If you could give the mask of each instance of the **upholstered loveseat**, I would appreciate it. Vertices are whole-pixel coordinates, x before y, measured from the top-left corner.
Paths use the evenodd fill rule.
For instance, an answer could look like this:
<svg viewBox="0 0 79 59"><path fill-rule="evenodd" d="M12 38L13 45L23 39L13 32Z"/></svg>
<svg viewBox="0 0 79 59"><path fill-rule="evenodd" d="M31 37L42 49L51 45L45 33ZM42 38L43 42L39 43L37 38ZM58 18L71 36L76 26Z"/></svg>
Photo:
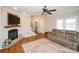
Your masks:
<svg viewBox="0 0 79 59"><path fill-rule="evenodd" d="M48 39L60 44L68 48L73 49L78 51L79 49L79 32L69 30L65 30L53 29L52 31L47 33L46 36Z"/></svg>

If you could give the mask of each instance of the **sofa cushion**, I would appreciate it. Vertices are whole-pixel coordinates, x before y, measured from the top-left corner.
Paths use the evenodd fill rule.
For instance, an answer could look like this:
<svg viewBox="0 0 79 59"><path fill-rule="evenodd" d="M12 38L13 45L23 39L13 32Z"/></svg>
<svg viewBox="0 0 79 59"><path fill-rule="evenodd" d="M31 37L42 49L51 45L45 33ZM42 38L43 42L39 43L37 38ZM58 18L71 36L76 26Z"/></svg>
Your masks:
<svg viewBox="0 0 79 59"><path fill-rule="evenodd" d="M64 39L54 36L53 36L51 40L56 42L62 45L71 49L78 50L78 44L79 43L75 42L68 40Z"/></svg>
<svg viewBox="0 0 79 59"><path fill-rule="evenodd" d="M53 29L52 32L53 35L56 35L57 29Z"/></svg>
<svg viewBox="0 0 79 59"><path fill-rule="evenodd" d="M65 38L65 31L63 30L58 30L56 33L57 37L64 38Z"/></svg>
<svg viewBox="0 0 79 59"><path fill-rule="evenodd" d="M68 40L65 39L60 41L62 42L59 44L61 44L69 48L76 50L78 50L78 43Z"/></svg>
<svg viewBox="0 0 79 59"><path fill-rule="evenodd" d="M74 31L67 30L66 33L66 39L77 42L78 42L77 38L78 40L77 36L77 32L75 31Z"/></svg>
<svg viewBox="0 0 79 59"><path fill-rule="evenodd" d="M78 50L78 44L79 43L75 42L65 39L58 37L54 36L50 36L49 39L53 41L62 45L71 49Z"/></svg>

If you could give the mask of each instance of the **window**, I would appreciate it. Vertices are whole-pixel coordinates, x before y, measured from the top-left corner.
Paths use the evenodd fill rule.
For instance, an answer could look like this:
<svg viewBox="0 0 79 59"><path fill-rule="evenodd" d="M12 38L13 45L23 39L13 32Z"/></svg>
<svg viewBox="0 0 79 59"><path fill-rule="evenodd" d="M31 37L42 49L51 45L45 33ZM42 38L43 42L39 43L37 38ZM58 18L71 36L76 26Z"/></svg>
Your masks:
<svg viewBox="0 0 79 59"><path fill-rule="evenodd" d="M78 22L77 19L78 18L67 18L65 19L57 20L56 24L56 28L60 29L73 30L77 30L76 26L79 26L75 24Z"/></svg>
<svg viewBox="0 0 79 59"><path fill-rule="evenodd" d="M56 24L57 24L57 28L59 29L63 29L63 20L58 20Z"/></svg>
<svg viewBox="0 0 79 59"><path fill-rule="evenodd" d="M76 22L75 18L71 19L66 19L65 24L65 29L70 30L76 30Z"/></svg>

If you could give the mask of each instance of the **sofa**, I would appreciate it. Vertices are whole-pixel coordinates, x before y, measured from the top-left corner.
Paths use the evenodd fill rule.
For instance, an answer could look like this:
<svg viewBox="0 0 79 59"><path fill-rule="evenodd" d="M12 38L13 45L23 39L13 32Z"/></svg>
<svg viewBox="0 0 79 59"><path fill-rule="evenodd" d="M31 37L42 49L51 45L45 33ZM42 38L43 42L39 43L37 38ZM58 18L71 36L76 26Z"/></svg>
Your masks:
<svg viewBox="0 0 79 59"><path fill-rule="evenodd" d="M79 32L70 30L62 30L58 29L54 29L50 32L46 32L46 36L48 39L53 41L66 47L74 50L79 51Z"/></svg>

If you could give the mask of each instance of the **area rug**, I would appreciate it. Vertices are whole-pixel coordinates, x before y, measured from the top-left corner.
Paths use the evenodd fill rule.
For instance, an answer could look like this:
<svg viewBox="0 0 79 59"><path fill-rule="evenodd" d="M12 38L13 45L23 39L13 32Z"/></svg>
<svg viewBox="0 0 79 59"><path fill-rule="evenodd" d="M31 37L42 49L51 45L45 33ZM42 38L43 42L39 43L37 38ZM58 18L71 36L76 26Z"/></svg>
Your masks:
<svg viewBox="0 0 79 59"><path fill-rule="evenodd" d="M38 40L34 41L33 41L29 43L23 44L22 46L25 52L28 53L76 53L77 51L72 50L65 47L61 45L49 40L45 38L41 39Z"/></svg>

